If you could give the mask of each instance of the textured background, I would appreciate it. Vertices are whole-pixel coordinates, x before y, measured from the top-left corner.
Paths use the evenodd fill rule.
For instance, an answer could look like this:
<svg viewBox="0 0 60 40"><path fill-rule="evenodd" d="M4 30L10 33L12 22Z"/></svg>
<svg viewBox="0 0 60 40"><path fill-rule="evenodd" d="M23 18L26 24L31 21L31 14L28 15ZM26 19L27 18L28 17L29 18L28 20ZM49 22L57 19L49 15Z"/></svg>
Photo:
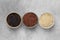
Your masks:
<svg viewBox="0 0 60 40"><path fill-rule="evenodd" d="M60 40L60 0L0 0L0 40ZM6 24L6 19L7 15L11 12L16 12L21 15L21 17L27 12L28 12L31 11L37 14L39 18L39 16L40 16L42 12L52 12L53 16L54 14L55 20L55 24L53 28L48 30L46 30L42 29L38 24L37 27L33 29L27 29L22 23L19 29L13 30L9 29L7 23Z"/></svg>

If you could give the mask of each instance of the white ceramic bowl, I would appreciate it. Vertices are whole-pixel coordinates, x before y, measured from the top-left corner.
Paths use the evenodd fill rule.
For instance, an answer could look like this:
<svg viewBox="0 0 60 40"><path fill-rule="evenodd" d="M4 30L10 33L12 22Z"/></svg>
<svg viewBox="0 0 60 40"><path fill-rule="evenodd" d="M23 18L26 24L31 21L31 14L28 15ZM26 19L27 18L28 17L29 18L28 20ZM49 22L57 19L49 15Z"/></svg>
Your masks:
<svg viewBox="0 0 60 40"><path fill-rule="evenodd" d="M52 14L50 12L46 12L42 14L41 15L39 18L39 24L41 27L41 28L45 29L49 29L53 27L54 25L54 18ZM51 14L51 15L53 18L52 22L53 21L51 25L46 27L40 24L40 17L45 14L46 13L47 13Z"/></svg>

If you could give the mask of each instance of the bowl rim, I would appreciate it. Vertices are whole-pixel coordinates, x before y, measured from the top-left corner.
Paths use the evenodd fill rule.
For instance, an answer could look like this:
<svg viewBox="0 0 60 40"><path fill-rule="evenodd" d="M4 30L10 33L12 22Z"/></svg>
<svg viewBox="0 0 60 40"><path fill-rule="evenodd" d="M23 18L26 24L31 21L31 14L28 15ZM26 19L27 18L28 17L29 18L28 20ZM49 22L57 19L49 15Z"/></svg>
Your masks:
<svg viewBox="0 0 60 40"><path fill-rule="evenodd" d="M54 17L51 12L43 12L40 16L38 22L39 20L39 26L40 24L41 28L45 29L49 29L53 27L55 22L54 21ZM47 13L51 15L52 15L53 19L53 23L48 27L42 26L40 23L40 17L45 14Z"/></svg>
<svg viewBox="0 0 60 40"><path fill-rule="evenodd" d="M36 13L34 12L29 11L27 12L22 16L25 17L23 16L29 13L34 13L32 14L36 15L37 19L37 23L31 27L32 26L28 26L24 24L24 21L23 24L26 28L30 28L31 29L36 27L38 23L38 17ZM22 19L23 21L23 18Z"/></svg>
<svg viewBox="0 0 60 40"><path fill-rule="evenodd" d="M22 19L21 20L21 22L19 23L20 24L15 27L9 25L7 21L7 19L8 15L12 14L10 13L15 13L19 15L20 19L21 17L19 13L17 12L10 12L7 16L6 18L6 22L8 26L8 28L14 29L19 28L22 22Z"/></svg>

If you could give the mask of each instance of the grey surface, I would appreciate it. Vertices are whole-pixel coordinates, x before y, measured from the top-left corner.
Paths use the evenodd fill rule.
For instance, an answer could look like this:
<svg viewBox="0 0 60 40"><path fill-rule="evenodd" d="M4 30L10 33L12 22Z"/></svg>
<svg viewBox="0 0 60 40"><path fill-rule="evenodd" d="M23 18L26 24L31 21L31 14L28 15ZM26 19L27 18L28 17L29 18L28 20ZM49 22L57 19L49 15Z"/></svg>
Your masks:
<svg viewBox="0 0 60 40"><path fill-rule="evenodd" d="M0 0L0 40L60 40L60 0ZM38 16L39 17L42 12L52 12L52 13L54 16L55 20L55 24L53 28L48 30L46 30L42 29L38 24L37 27L33 29L29 29L27 28L22 24L19 29L13 30L9 29L7 23L6 24L6 19L7 15L11 12L16 12L21 15L22 18L23 16L26 12L30 12L31 11L37 14Z"/></svg>

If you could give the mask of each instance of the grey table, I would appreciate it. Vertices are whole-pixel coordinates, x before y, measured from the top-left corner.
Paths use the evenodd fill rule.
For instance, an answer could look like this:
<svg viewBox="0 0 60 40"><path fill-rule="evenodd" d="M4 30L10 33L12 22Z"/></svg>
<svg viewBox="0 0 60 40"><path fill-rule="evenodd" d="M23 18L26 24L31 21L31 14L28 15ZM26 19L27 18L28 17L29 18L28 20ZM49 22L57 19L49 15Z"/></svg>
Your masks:
<svg viewBox="0 0 60 40"><path fill-rule="evenodd" d="M60 0L0 0L0 40L60 40ZM22 18L23 16L26 12L33 12L37 14L39 18L39 16L43 13L41 12L52 12L52 14L53 14L55 19L55 23L54 27L48 30L46 30L42 29L38 24L37 27L33 29L31 29L25 28L27 27L22 24L19 29L13 30L8 28L8 26L6 22L6 18L9 13L10 15L10 12L16 12L21 15Z"/></svg>

